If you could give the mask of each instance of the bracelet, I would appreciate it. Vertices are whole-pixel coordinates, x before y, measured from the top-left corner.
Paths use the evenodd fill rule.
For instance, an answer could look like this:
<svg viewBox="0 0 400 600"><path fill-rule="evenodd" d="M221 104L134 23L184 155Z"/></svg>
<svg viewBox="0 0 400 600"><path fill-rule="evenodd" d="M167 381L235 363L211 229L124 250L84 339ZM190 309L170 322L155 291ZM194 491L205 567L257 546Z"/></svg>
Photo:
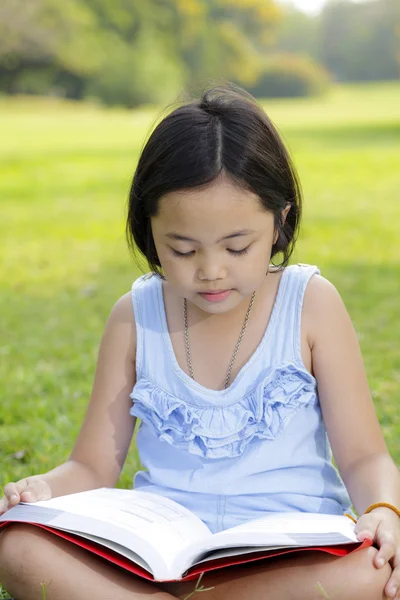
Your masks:
<svg viewBox="0 0 400 600"><path fill-rule="evenodd" d="M382 507L388 508L395 512L398 517L400 517L400 510L391 504L389 503L384 502L381 502L370 505L365 511L364 514L370 513L373 509L377 508Z"/></svg>
<svg viewBox="0 0 400 600"><path fill-rule="evenodd" d="M351 514L347 513L345 513L344 516L346 516L350 519L355 523L357 523L357 521Z"/></svg>

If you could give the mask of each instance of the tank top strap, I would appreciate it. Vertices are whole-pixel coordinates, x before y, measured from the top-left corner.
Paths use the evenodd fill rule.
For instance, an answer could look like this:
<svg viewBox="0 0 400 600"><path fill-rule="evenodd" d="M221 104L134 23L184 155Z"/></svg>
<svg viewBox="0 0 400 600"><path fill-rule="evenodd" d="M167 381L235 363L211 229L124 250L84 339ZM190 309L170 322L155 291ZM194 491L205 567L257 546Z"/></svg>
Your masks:
<svg viewBox="0 0 400 600"><path fill-rule="evenodd" d="M286 273L283 274L284 280L284 284L280 294L279 318L275 324L273 335L274 339L270 341L273 357L273 362L280 363L293 362L302 365L301 348L301 318L304 296L307 285L312 276L321 273L317 266L299 263L286 267Z"/></svg>
<svg viewBox="0 0 400 600"><path fill-rule="evenodd" d="M148 273L135 280L131 290L136 329L136 369L137 379L143 375L151 377L152 364L155 370L162 365L162 356L165 351L161 328L160 310L157 291L159 282L156 274L152 273Z"/></svg>

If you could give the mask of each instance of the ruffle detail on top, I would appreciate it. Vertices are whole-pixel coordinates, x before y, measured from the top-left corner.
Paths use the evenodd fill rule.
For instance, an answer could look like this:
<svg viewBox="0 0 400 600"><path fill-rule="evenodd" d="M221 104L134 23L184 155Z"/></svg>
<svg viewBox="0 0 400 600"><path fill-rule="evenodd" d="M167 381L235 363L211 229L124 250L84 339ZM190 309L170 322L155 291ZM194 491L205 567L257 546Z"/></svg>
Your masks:
<svg viewBox="0 0 400 600"><path fill-rule="evenodd" d="M145 378L140 379L136 384L130 396L134 403L130 413L141 419L153 432L158 438L178 448L208 459L215 459L240 456L249 443L255 438L272 440L278 436L283 429L286 422L301 408L307 405L316 396L316 381L307 371L300 371L295 365L285 365L268 371L255 390L234 403L223 406L210 404L205 406L195 406L170 394Z"/></svg>

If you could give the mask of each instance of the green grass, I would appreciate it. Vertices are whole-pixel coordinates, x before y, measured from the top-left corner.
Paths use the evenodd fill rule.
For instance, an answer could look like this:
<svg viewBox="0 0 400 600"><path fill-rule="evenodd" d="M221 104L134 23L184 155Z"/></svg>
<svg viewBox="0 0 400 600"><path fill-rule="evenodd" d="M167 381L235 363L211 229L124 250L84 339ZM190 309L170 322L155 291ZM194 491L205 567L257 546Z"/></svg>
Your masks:
<svg viewBox="0 0 400 600"><path fill-rule="evenodd" d="M91 388L99 339L110 309L118 297L128 290L140 272L128 255L124 238L125 203L131 178L144 138L160 109L151 107L139 111L105 110L100 107L49 100L24 99L0 100L0 212L0 395L0 484L52 468L67 458L84 413ZM396 463L400 465L400 413L396 407L400 394L400 326L398 297L400 289L400 205L398 198L400 163L400 84L339 87L321 99L269 101L263 104L287 141L303 182L305 209L302 233L294 259L319 265L324 275L332 280L342 294L357 329L378 414L389 447ZM130 486L139 462L133 445L118 485Z"/></svg>

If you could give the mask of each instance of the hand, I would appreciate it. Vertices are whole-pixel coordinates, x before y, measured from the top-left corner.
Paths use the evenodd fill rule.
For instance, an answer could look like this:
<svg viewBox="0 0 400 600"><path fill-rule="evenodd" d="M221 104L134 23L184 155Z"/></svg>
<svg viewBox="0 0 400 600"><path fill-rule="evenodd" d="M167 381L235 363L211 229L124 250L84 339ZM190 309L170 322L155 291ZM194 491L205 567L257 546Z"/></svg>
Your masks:
<svg viewBox="0 0 400 600"><path fill-rule="evenodd" d="M400 599L400 519L395 512L388 508L384 507L374 509L369 513L361 516L356 524L355 531L359 540L362 541L367 538L371 538L379 549L374 561L376 567L380 568L388 562L392 566L393 570L384 590L387 597L391 599Z"/></svg>
<svg viewBox="0 0 400 600"><path fill-rule="evenodd" d="M47 482L39 475L25 478L17 482L12 482L5 485L4 490L4 495L0 500L0 516L8 510L20 502L35 502L41 500L49 500L52 496L51 489Z"/></svg>

